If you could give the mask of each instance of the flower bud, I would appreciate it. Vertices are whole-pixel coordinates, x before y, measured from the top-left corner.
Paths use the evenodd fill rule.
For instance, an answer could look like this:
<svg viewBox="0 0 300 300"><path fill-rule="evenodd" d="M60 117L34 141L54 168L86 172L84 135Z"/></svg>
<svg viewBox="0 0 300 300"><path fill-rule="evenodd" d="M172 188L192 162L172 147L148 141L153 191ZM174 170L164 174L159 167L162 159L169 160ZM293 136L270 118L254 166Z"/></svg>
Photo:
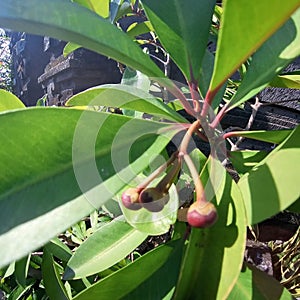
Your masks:
<svg viewBox="0 0 300 300"><path fill-rule="evenodd" d="M187 215L187 220L189 224L193 227L201 228L205 228L210 226L214 224L217 220L218 216L217 217L217 212L215 207L212 203L208 202L202 202L194 202L190 207L188 210Z"/></svg>
<svg viewBox="0 0 300 300"><path fill-rule="evenodd" d="M123 205L127 208L131 210L138 210L143 206L139 203L139 199L140 191L138 188L129 188L123 193L121 198L122 200Z"/></svg>

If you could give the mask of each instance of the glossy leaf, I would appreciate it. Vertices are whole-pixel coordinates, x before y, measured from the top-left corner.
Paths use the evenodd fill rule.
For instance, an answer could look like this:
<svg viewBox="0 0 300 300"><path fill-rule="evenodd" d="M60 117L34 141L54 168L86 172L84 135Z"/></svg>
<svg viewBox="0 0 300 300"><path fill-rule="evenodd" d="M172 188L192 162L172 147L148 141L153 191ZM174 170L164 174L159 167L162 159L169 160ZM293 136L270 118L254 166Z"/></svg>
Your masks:
<svg viewBox="0 0 300 300"><path fill-rule="evenodd" d="M142 50L124 33L109 22L91 11L81 6L66 0L44 0L41 6L39 0L24 1L20 0L13 0L9 1L1 0L0 3L1 8L0 15L0 26L18 31L23 31L44 36L45 35L72 42L99 53L112 58L135 69L139 70L149 76L156 77L165 77L160 70Z"/></svg>
<svg viewBox="0 0 300 300"><path fill-rule="evenodd" d="M0 90L0 112L8 110L16 109L25 108L25 106L22 101L13 94L5 90L1 89Z"/></svg>
<svg viewBox="0 0 300 300"><path fill-rule="evenodd" d="M61 232L103 204L123 188L141 172L162 150L177 131L168 124L155 122L147 120L137 120L119 115L61 108L34 108L0 114L0 137L1 141L0 152L0 217L3 222L0 231L0 246L1 267L24 256L29 252L41 246L57 234ZM159 136L157 134L158 130L163 130ZM26 239L20 238L26 235Z"/></svg>
<svg viewBox="0 0 300 300"><path fill-rule="evenodd" d="M299 0L292 0L282 5L282 0L276 0L271 3L267 0L257 1L254 6L253 3L246 0L234 1L236 0L226 0L224 5L219 34L216 53L216 60L213 74L210 86L210 91L213 95L219 87L224 83L226 79L230 77L247 58L255 51L283 24L300 5Z"/></svg>
<svg viewBox="0 0 300 300"><path fill-rule="evenodd" d="M268 130L270 131L262 130L245 131L241 131L231 132L230 135L232 136L249 138L266 142L276 144L278 144L282 142L291 134L292 130L288 129L289 130Z"/></svg>
<svg viewBox="0 0 300 300"><path fill-rule="evenodd" d="M173 299L225 299L233 287L238 277L242 264L246 239L246 223L245 212L241 195L237 186L233 181L231 177L227 174L214 199L219 217L218 222L211 227L206 229L200 229L192 228L187 248L182 263L181 271ZM214 178L208 176L205 169L201 172L201 179L210 182Z"/></svg>
<svg viewBox="0 0 300 300"><path fill-rule="evenodd" d="M147 253L122 269L103 279L94 284L74 297L74 300L80 300L101 299L105 300L116 299L121 299L132 291L152 276L170 260L174 258L173 254L178 247L182 247L182 240L177 240L166 244L162 245Z"/></svg>
<svg viewBox="0 0 300 300"><path fill-rule="evenodd" d="M68 263L67 268L64 274L64 278L65 280L82 278L102 271L112 266L120 261L136 248L145 240L148 235L139 231L138 231L125 222L123 216L122 219L118 218L103 226L94 233L82 244L79 247Z"/></svg>
<svg viewBox="0 0 300 300"><path fill-rule="evenodd" d="M259 151L243 150L241 151L234 151L230 152L230 161L233 165L235 170L241 175L247 173L263 159L268 155L268 152L264 151Z"/></svg>
<svg viewBox="0 0 300 300"><path fill-rule="evenodd" d="M165 300L170 299L173 294L177 280L180 268L181 259L185 248L183 247L184 241L183 237L186 230L186 224L182 223L176 223L174 227L173 238L174 240L180 238L182 239L174 249L165 264L161 267L141 284L123 298L124 300L141 299L163 299ZM180 232L180 233L177 232L178 227ZM178 234L179 237L175 237Z"/></svg>
<svg viewBox="0 0 300 300"><path fill-rule="evenodd" d="M238 184L243 195L244 201L245 202L248 224L255 224L285 209L300 197L298 182L298 176L300 171L298 162L300 155L299 143L300 137L300 127L298 126L289 136L287 139L276 148L263 160L254 168L242 177Z"/></svg>
<svg viewBox="0 0 300 300"><path fill-rule="evenodd" d="M159 1L143 0L142 2L147 16L155 30L158 36L160 41L166 50L179 67L189 81L199 82L201 63L206 49L211 21L214 10L215 1L195 0L177 0L165 2Z"/></svg>
<svg viewBox="0 0 300 300"><path fill-rule="evenodd" d="M148 93L135 86L122 85L118 84L109 84L89 89L74 96L69 99L66 104L68 106L82 106L86 105L91 106L110 106L134 110L154 115L178 122L188 122L182 116L165 104Z"/></svg>
<svg viewBox="0 0 300 300"><path fill-rule="evenodd" d="M268 83L274 81L274 77L285 67L295 59L300 53L300 9L298 9L286 23L262 45L252 57L243 80L229 105L230 109L239 105L255 95L268 85ZM295 83L292 84L290 81L281 79L279 76L277 82L288 85L291 88L295 88Z"/></svg>
<svg viewBox="0 0 300 300"><path fill-rule="evenodd" d="M66 291L64 286L63 285L55 262L52 255L47 248L47 247L44 248L42 265L43 281L47 294L51 300L53 299L54 300L58 299L65 300L69 299L69 298Z"/></svg>
<svg viewBox="0 0 300 300"><path fill-rule="evenodd" d="M102 17L105 18L109 17L109 6L110 0L73 0L73 2L75 2L93 11Z"/></svg>
<svg viewBox="0 0 300 300"><path fill-rule="evenodd" d="M247 267L242 270L239 277L237 282L232 291L227 299L230 300L240 299L251 300L253 299L258 300L264 300L268 299L277 300L291 300L292 298L290 293L277 281L272 277L265 273L259 270L254 267L249 268Z"/></svg>
<svg viewBox="0 0 300 300"><path fill-rule="evenodd" d="M269 84L269 86L273 87L286 88L296 89L300 89L300 75L278 75L280 76L276 76Z"/></svg>
<svg viewBox="0 0 300 300"><path fill-rule="evenodd" d="M29 264L31 255L29 255L21 259L15 263L15 268L14 275L18 284L24 288L26 288L26 280L28 272Z"/></svg>
<svg viewBox="0 0 300 300"><path fill-rule="evenodd" d="M69 249L67 245L62 242L59 238L55 237L46 245L48 246L46 246L50 253L54 256L65 262L66 262L71 258L72 254L71 250Z"/></svg>
<svg viewBox="0 0 300 300"><path fill-rule="evenodd" d="M82 47L82 46L79 45L75 43L68 42L65 46L63 50L63 54L65 57L74 51Z"/></svg>
<svg viewBox="0 0 300 300"><path fill-rule="evenodd" d="M136 22L132 24L128 27L127 31L126 31L128 36L132 38L133 38L140 35L147 33L151 31L154 31L154 29L150 21L144 21L146 22L136 23Z"/></svg>

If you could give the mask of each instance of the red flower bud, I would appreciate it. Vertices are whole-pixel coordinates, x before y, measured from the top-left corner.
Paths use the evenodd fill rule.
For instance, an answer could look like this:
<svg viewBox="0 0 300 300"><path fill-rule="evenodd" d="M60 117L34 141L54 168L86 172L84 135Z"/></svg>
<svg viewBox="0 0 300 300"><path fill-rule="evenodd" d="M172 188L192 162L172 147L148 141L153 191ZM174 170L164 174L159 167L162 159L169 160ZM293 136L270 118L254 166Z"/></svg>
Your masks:
<svg viewBox="0 0 300 300"><path fill-rule="evenodd" d="M218 216L217 217L217 212L215 207L212 203L208 202L202 202L204 201L200 202L194 202L190 207L188 210L187 215L187 220L189 224L193 227L204 228L208 227L214 224L217 220Z"/></svg>
<svg viewBox="0 0 300 300"><path fill-rule="evenodd" d="M121 198L122 200L123 205L127 208L131 210L139 210L142 206L139 202L139 200L140 190L136 188L129 188L123 193Z"/></svg>

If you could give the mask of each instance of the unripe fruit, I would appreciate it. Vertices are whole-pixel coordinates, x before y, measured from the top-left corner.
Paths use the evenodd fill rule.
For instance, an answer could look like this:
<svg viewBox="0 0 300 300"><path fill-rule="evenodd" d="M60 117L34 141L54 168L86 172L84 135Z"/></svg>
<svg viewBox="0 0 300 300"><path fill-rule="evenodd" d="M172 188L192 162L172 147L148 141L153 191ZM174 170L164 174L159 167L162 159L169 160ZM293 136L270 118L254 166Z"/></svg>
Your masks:
<svg viewBox="0 0 300 300"><path fill-rule="evenodd" d="M189 224L193 227L201 228L205 228L210 226L214 224L217 220L218 216L217 217L217 212L215 207L212 203L208 202L202 202L194 202L190 207L188 210L187 215L187 220Z"/></svg>
<svg viewBox="0 0 300 300"><path fill-rule="evenodd" d="M166 203L166 195L156 188L145 188L141 193L139 197L139 200L143 207L152 212L157 212L161 211Z"/></svg>
<svg viewBox="0 0 300 300"><path fill-rule="evenodd" d="M129 188L123 193L121 198L122 200L123 205L127 208L131 210L138 210L143 206L139 203L139 199L140 191L138 188Z"/></svg>

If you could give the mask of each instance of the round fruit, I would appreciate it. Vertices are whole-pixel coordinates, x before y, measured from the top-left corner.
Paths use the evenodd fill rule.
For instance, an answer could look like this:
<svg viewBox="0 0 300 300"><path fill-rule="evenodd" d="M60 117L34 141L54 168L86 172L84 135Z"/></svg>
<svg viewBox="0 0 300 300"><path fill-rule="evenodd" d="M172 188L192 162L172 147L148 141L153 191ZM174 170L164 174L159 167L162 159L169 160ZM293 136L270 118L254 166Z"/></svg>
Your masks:
<svg viewBox="0 0 300 300"><path fill-rule="evenodd" d="M139 202L139 189L135 188L129 188L123 193L121 198L122 200L123 205L127 208L131 210L139 210L142 206Z"/></svg>
<svg viewBox="0 0 300 300"><path fill-rule="evenodd" d="M205 228L210 226L214 224L217 220L218 216L217 217L217 212L215 207L212 203L208 202L194 202L190 207L188 210L187 215L187 220L189 224L193 227L201 228Z"/></svg>

